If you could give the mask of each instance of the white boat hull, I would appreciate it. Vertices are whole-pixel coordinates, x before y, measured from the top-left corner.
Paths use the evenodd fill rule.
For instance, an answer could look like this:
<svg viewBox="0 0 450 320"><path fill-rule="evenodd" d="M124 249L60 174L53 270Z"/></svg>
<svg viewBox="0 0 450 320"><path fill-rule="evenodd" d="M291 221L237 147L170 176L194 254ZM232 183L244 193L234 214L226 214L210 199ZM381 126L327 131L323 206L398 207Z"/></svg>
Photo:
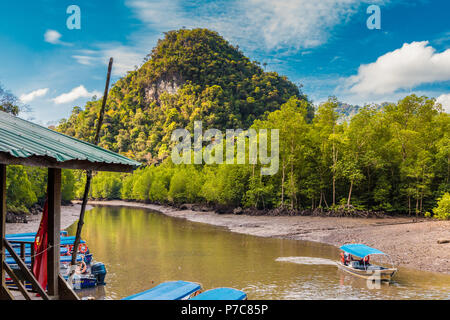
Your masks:
<svg viewBox="0 0 450 320"><path fill-rule="evenodd" d="M377 270L371 270L357 269L347 265L345 265L340 262L337 263L338 268L352 275L368 280L377 281L377 280L384 281L390 281L397 271L397 269L395 268L384 268Z"/></svg>

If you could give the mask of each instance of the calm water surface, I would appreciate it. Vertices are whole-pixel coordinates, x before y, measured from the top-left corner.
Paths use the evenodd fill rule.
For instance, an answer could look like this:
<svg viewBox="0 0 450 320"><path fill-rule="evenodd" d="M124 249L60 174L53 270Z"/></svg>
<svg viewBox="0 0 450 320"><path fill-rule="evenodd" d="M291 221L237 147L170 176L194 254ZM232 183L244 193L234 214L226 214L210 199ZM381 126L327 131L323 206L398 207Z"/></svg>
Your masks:
<svg viewBox="0 0 450 320"><path fill-rule="evenodd" d="M332 263L338 259L339 250L332 246L311 242L258 237L234 233L222 228L165 216L148 210L120 207L109 207L103 206L86 212L85 223L82 236L87 242L95 260L105 263L107 269L106 286L84 291L81 295L93 295L100 299L119 299L148 289L164 281L183 280L201 283L204 289L226 286L244 290L250 299L450 299L450 276L423 272L401 268L390 285L382 285L380 289L367 289L365 281L345 274ZM76 233L76 223L67 229L72 236Z"/></svg>

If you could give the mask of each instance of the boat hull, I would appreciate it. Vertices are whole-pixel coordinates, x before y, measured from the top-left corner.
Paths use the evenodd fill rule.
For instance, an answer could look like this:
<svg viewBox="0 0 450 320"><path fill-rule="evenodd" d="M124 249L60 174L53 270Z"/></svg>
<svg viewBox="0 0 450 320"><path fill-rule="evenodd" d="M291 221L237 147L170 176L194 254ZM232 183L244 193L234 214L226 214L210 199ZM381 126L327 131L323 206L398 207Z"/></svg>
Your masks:
<svg viewBox="0 0 450 320"><path fill-rule="evenodd" d="M345 265L339 262L337 264L338 268L352 275L368 280L377 281L377 280L384 281L390 281L397 271L397 269L395 268L384 268L377 270L369 270L357 269L350 266Z"/></svg>

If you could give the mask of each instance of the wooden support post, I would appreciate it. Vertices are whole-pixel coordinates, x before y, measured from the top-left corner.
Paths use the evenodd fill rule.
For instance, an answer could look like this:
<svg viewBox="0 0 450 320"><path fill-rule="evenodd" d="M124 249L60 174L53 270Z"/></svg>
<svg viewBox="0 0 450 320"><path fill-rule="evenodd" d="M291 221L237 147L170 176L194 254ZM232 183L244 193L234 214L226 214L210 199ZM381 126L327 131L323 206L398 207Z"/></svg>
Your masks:
<svg viewBox="0 0 450 320"><path fill-rule="evenodd" d="M61 169L53 168L49 168L48 173L48 244L49 248L47 256L48 286L48 294L51 296L58 296L58 281L60 266L60 245L61 211Z"/></svg>
<svg viewBox="0 0 450 320"><path fill-rule="evenodd" d="M6 164L0 164L0 299L12 299L12 295L7 288L5 282L5 269L3 263L5 259L5 248L3 240L6 234Z"/></svg>
<svg viewBox="0 0 450 320"><path fill-rule="evenodd" d="M6 201L6 165L0 163L0 270L1 268L0 279L1 282L0 287L0 291L5 285L5 270L3 266L3 262L5 259L5 248L3 244L3 240L5 236L6 232ZM3 296L3 291L1 291L0 296Z"/></svg>

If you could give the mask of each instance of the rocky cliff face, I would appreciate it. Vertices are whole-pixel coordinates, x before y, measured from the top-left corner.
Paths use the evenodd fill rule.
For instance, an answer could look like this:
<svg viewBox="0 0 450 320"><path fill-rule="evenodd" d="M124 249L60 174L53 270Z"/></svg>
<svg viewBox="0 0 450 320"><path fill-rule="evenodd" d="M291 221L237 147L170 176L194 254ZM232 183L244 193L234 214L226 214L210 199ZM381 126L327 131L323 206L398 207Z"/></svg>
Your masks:
<svg viewBox="0 0 450 320"><path fill-rule="evenodd" d="M150 103L154 101L159 101L159 97L162 93L166 92L170 94L174 94L180 89L184 82L180 75L173 74L175 75L161 77L160 79L155 82L151 83L145 90L145 99L146 103Z"/></svg>

